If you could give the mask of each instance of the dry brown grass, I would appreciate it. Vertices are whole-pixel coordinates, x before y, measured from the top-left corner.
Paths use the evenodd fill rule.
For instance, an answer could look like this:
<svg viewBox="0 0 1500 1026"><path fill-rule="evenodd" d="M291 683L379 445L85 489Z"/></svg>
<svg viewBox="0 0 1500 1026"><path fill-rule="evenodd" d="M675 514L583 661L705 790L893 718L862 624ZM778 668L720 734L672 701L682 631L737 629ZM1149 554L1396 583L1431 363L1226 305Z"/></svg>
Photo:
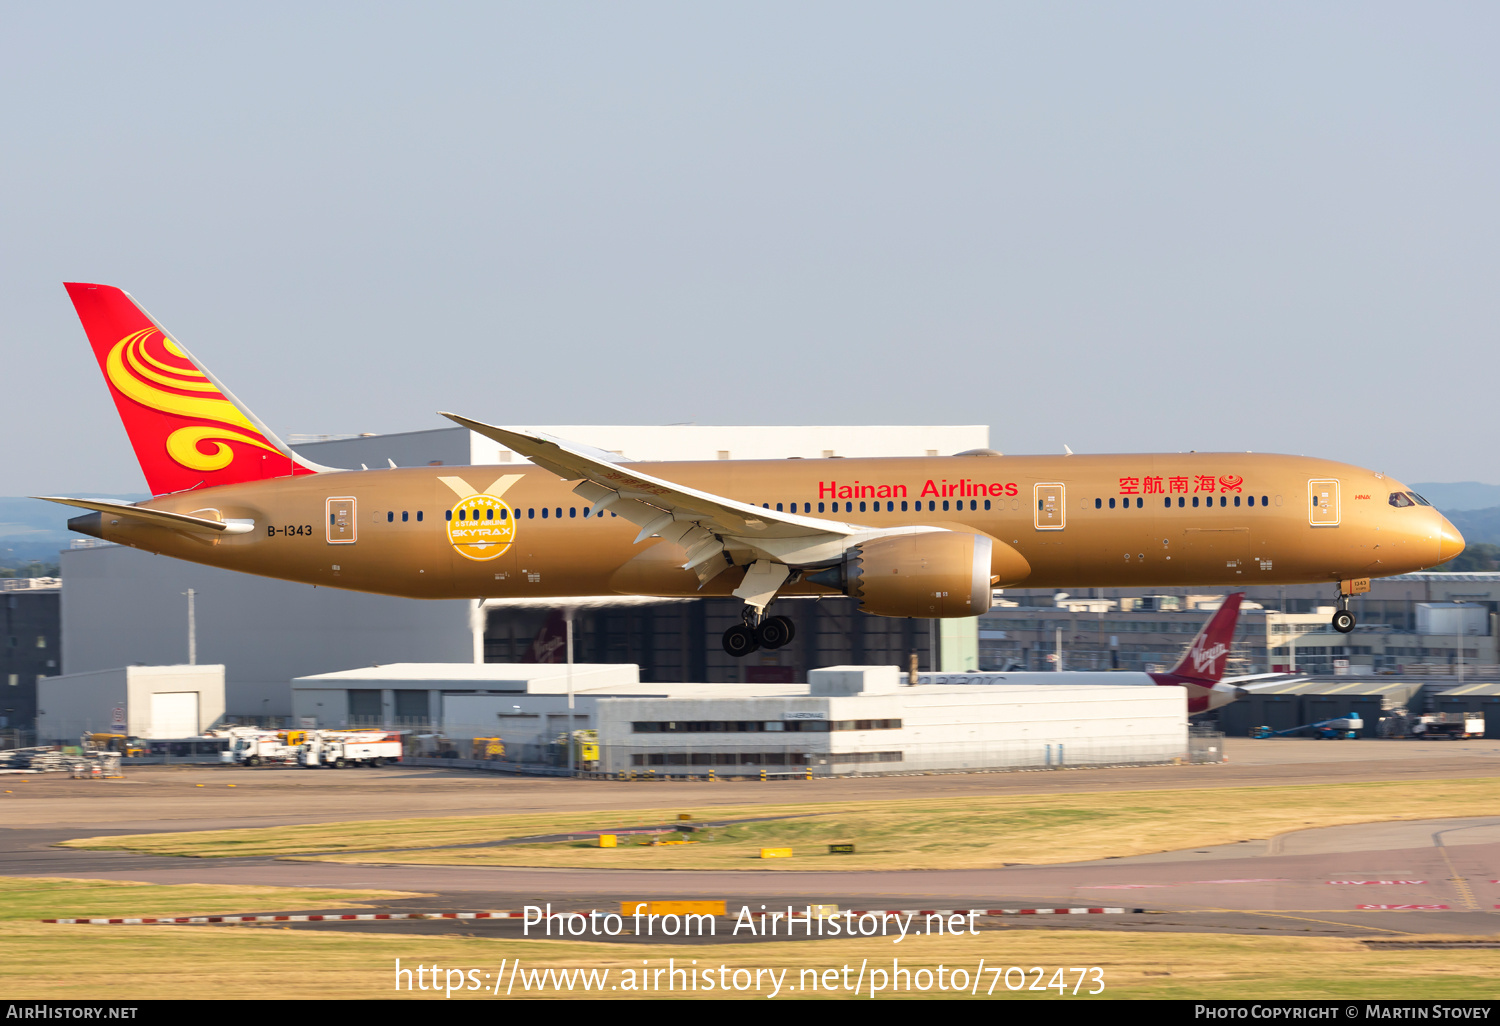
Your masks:
<svg viewBox="0 0 1500 1026"><path fill-rule="evenodd" d="M1095 932L986 932L978 936L935 939L787 942L746 945L657 946L309 932L286 929L223 927L49 926L11 922L0 924L0 942L9 953L0 963L0 989L9 999L79 999L246 998L275 999L403 997L443 1000L444 992L394 991L395 963L476 971L484 991L457 990L452 997L504 998L488 992L496 972L520 958L522 969L610 969L608 982L618 986L625 970L683 967L740 969L787 970L781 997L853 997L847 990L798 990L803 971L850 968L851 983L867 958L866 969L911 969L964 968L972 975L982 958L988 967L1044 968L1044 983L1060 968L1100 967L1107 998L1495 999L1494 951L1371 951L1356 940L1190 934L1139 935ZM559 989L554 980L526 997L722 997L722 992L593 991ZM1056 991L1008 991L1002 979L991 997L1058 998ZM903 997L964 996L935 989ZM979 993L983 997L995 979L986 971ZM727 995L765 998L765 989ZM1079 974L1064 973L1070 989ZM523 983L510 996L522 997Z"/></svg>
<svg viewBox="0 0 1500 1026"><path fill-rule="evenodd" d="M972 868L1079 861L1237 842L1310 827L1431 817L1434 784L1402 782L1058 795L867 802L828 806L762 806L733 810L740 815L789 815L794 818L739 824L709 832L712 839L691 845L643 847L622 838L622 847L603 849L586 840L490 847L388 851L373 855L337 854L314 856L322 861L598 868L821 870ZM1443 781L1444 806L1463 808L1470 815L1500 815L1500 790L1493 779ZM195 851L216 851L210 835L189 835L177 841L145 839L163 851L190 844ZM486 817L475 830L524 837L527 831L506 817ZM759 860L760 847L792 847L792 859ZM426 820L418 827L454 843L460 835ZM380 830L402 835L403 849L420 843L404 835L405 824L382 824ZM830 843L855 843L855 855L828 855ZM598 815L588 818L594 825L609 821Z"/></svg>

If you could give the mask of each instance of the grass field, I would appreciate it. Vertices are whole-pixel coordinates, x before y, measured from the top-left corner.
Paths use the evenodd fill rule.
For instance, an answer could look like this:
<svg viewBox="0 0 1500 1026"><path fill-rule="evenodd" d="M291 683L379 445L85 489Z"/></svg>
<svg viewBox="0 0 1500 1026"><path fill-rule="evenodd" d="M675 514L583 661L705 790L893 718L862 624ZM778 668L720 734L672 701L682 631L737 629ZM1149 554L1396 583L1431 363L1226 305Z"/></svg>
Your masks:
<svg viewBox="0 0 1500 1026"><path fill-rule="evenodd" d="M780 997L853 997L846 989L823 990L832 968L842 989L846 965L853 983L862 964L891 973L893 957L908 970L964 969L972 982L978 965L1021 968L1029 989L1039 965L1050 983L1057 968L1100 968L1106 998L1495 999L1494 951L1373 949L1349 939L1001 930L963 937L890 939L694 946L630 945L560 941L310 932L268 927L89 926L40 924L34 918L247 912L356 905L386 892L153 885L92 881L0 879L0 990L9 1000L60 999L260 998L265 1000L404 997L446 1000L445 991L394 990L396 958L406 967L437 965L466 988L520 959L523 973L542 968L610 970L605 986L620 984L626 971L696 964L724 980L740 968L748 986L755 969L786 970ZM978 994L995 984L993 997L1086 1000L1050 990L1012 992L986 970ZM595 990L589 994L606 997L721 997L721 992ZM574 990L558 986L555 976L523 996L588 997L576 980ZM730 991L733 997L767 998L772 984L764 977L762 990ZM898 994L899 998L969 995L932 990ZM451 996L502 999L502 994L463 989ZM1080 973L1063 974L1070 990ZM1097 986L1090 972L1080 990ZM819 990L798 990L817 979Z"/></svg>
<svg viewBox="0 0 1500 1026"><path fill-rule="evenodd" d="M288 827L86 838L68 842L73 846L188 856L301 855L339 861L598 868L931 869L1067 862L1236 842L1303 828L1433 816L1433 783L1379 782L1375 783L987 797L700 808L686 807L619 812L391 820ZM623 837L621 848L601 849L586 841L440 850L438 846L578 831L600 831L674 821L679 811L710 820L772 816L792 818L733 825L707 832L712 839L693 845L642 847ZM1460 808L1472 816L1500 814L1500 780L1481 778L1444 781L1444 808ZM793 859L759 860L762 847L793 847ZM855 843L857 854L830 856L825 852L829 843ZM379 847L380 854L354 854Z"/></svg>

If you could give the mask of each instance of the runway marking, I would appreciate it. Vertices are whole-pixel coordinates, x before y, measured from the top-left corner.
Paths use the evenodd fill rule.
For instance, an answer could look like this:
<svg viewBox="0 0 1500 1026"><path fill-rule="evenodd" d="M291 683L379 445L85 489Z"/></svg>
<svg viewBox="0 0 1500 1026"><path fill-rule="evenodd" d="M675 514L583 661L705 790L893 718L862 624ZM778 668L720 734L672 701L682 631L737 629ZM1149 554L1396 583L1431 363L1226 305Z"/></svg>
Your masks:
<svg viewBox="0 0 1500 1026"><path fill-rule="evenodd" d="M1239 910L1206 906L1195 910L1183 910L1190 911L1225 913L1239 912L1243 914L1288 919L1346 928L1353 927L1401 935L1410 935L1412 931L1383 928L1364 924L1356 924L1327 920L1310 918L1306 916L1291 915L1283 911ZM1325 911L1336 914L1346 910L1306 910L1310 911Z"/></svg>
<svg viewBox="0 0 1500 1026"><path fill-rule="evenodd" d="M1446 831L1437 831L1432 835L1435 846L1446 864L1451 875L1448 881L1453 884L1466 908L1470 910L1479 910L1479 906L1466 879L1458 871L1447 851L1442 835Z"/></svg>
<svg viewBox="0 0 1500 1026"><path fill-rule="evenodd" d="M1189 884L1223 884L1246 883L1273 882L1287 882L1287 878L1242 878L1238 879L1227 879L1195 881L1190 881Z"/></svg>
<svg viewBox="0 0 1500 1026"><path fill-rule="evenodd" d="M1287 878L1238 878L1234 879L1201 880L1170 884L1128 884L1106 885L1079 885L1078 889L1150 889L1173 888L1183 886L1191 886L1201 884L1234 884L1272 882L1287 882Z"/></svg>
<svg viewBox="0 0 1500 1026"><path fill-rule="evenodd" d="M43 919L42 923L57 924L159 925L188 924L315 922L430 920L523 919L526 913L508 910L487 912L406 913L214 916L168 917L69 918ZM997 917L1027 915L1130 914L1146 912L1143 908L1104 907L1068 908L849 910L847 914L854 916L874 915L967 916ZM586 913L560 911L543 918L563 918L586 917ZM758 912L751 915L758 918L781 913Z"/></svg>
<svg viewBox="0 0 1500 1026"><path fill-rule="evenodd" d="M1331 880L1326 882L1331 885L1416 885L1427 884L1427 880Z"/></svg>
<svg viewBox="0 0 1500 1026"><path fill-rule="evenodd" d="M1357 905L1356 910L1448 910L1451 906L1444 904L1429 904L1425 905L1413 904L1396 905L1392 904L1375 904L1373 905Z"/></svg>

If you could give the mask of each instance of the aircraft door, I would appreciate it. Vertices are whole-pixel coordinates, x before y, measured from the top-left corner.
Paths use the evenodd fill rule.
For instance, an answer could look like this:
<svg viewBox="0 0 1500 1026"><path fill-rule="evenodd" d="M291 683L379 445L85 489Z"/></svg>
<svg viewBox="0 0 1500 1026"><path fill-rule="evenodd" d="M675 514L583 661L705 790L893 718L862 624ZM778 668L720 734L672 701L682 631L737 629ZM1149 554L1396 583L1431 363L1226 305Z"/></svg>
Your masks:
<svg viewBox="0 0 1500 1026"><path fill-rule="evenodd" d="M1336 479L1310 479L1308 483L1309 493L1309 523L1313 526L1339 526L1341 514L1340 499L1340 482Z"/></svg>
<svg viewBox="0 0 1500 1026"><path fill-rule="evenodd" d="M331 497L326 500L326 518L325 525L327 544L351 544L355 542L357 534L356 515L356 499L352 497Z"/></svg>
<svg viewBox="0 0 1500 1026"><path fill-rule="evenodd" d="M1062 530L1065 525L1065 485L1061 483L1038 483L1033 486L1034 500L1034 525L1037 530Z"/></svg>

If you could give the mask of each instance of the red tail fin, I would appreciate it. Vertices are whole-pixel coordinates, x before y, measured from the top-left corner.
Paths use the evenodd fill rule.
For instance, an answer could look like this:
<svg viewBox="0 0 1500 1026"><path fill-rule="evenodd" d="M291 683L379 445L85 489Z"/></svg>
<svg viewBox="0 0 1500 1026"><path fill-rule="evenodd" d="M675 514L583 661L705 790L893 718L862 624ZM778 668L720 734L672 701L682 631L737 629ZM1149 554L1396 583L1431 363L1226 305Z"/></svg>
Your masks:
<svg viewBox="0 0 1500 1026"><path fill-rule="evenodd" d="M105 285L65 283L101 367L152 493L161 494L208 486L312 473L325 469L298 458L121 289Z"/></svg>
<svg viewBox="0 0 1500 1026"><path fill-rule="evenodd" d="M1230 651L1243 593L1235 593L1226 597L1221 606L1199 632L1176 666L1169 671L1171 675L1212 683L1218 682L1222 676Z"/></svg>

